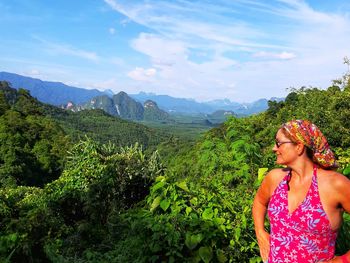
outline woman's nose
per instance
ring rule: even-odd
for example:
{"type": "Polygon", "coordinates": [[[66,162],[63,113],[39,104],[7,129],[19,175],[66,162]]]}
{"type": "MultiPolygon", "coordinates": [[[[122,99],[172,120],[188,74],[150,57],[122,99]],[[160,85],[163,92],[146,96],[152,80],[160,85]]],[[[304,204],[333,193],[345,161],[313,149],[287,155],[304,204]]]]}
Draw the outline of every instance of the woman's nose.
{"type": "Polygon", "coordinates": [[[272,149],[273,152],[276,152],[278,149],[275,143],[272,149]]]}

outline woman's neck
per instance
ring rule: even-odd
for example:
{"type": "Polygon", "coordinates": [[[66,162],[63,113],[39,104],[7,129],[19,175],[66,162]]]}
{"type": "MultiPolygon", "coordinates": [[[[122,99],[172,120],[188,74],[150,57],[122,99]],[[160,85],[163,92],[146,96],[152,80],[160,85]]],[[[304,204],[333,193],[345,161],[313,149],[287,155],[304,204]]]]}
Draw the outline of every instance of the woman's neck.
{"type": "Polygon", "coordinates": [[[309,159],[305,160],[300,160],[288,166],[291,169],[292,177],[294,177],[294,180],[302,181],[309,178],[309,177],[313,175],[314,163],[309,159]]]}

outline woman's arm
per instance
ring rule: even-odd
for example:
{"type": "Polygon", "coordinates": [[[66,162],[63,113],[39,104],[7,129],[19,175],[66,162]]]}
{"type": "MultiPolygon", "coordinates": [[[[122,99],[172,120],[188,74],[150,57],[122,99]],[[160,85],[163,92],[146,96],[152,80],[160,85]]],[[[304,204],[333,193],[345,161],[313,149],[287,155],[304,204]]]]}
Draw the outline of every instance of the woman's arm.
{"type": "MultiPolygon", "coordinates": [[[[334,186],[337,200],[339,200],[339,203],[344,210],[346,212],[350,214],[350,180],[344,176],[340,174],[338,174],[335,179],[334,182],[334,186]]],[[[350,263],[350,249],[348,252],[341,256],[337,256],[331,260],[323,263],[350,263]]]]}
{"type": "Polygon", "coordinates": [[[253,212],[253,218],[255,227],[255,231],[260,251],[261,258],[262,258],[264,262],[268,259],[269,249],[270,251],[269,233],[265,230],[264,226],[264,222],[267,209],[267,207],[261,200],[258,193],[257,194],[254,200],[252,214],[253,212]]]}
{"type": "MultiPolygon", "coordinates": [[[[344,176],[343,175],[339,175],[339,176],[336,183],[337,192],[339,195],[339,201],[341,206],[344,210],[346,212],[350,214],[350,180],[344,176]]],[[[341,261],[338,262],[349,263],[350,263],[350,250],[342,256],[340,257],[341,261]]]]}
{"type": "Polygon", "coordinates": [[[258,190],[254,199],[252,211],[255,230],[256,235],[260,251],[260,254],[263,260],[263,261],[267,261],[270,248],[269,233],[265,230],[264,226],[265,218],[269,201],[272,193],[271,189],[273,189],[276,184],[274,178],[277,176],[273,176],[277,173],[277,170],[272,170],[267,174],[258,190]]]}

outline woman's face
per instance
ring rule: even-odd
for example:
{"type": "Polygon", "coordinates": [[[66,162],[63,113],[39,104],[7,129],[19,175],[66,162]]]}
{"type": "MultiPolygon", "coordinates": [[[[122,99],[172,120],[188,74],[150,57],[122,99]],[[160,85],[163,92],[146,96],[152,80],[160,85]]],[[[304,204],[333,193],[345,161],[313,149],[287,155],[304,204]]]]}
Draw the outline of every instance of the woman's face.
{"type": "Polygon", "coordinates": [[[277,132],[275,140],[275,144],[272,150],[275,152],[276,156],[276,163],[282,165],[287,165],[293,161],[295,160],[295,159],[298,155],[296,151],[296,144],[289,139],[282,131],[281,129],[277,132]]]}

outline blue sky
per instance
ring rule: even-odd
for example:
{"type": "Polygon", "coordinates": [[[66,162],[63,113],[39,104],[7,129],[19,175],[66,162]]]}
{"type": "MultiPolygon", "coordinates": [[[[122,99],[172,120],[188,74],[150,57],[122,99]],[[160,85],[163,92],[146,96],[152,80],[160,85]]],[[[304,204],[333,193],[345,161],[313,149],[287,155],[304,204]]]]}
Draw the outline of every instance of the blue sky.
{"type": "Polygon", "coordinates": [[[276,1],[240,0],[193,1],[181,0],[47,0],[0,0],[0,71],[6,71],[51,81],[60,81],[66,84],[85,88],[110,89],[116,93],[122,91],[132,94],[142,91],[204,101],[226,98],[239,102],[249,102],[260,98],[281,97],[288,94],[288,88],[306,86],[325,88],[331,85],[331,80],[341,77],[348,69],[343,63],[343,58],[350,55],[350,0],[321,1],[281,0],[276,1]]]}

